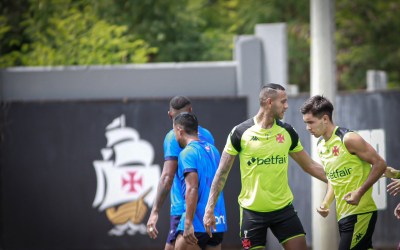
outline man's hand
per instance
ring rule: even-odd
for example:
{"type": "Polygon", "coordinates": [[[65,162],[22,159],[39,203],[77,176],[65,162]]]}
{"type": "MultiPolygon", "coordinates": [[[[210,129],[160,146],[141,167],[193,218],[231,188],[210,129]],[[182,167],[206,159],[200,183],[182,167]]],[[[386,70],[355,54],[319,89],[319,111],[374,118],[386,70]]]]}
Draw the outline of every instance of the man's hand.
{"type": "Polygon", "coordinates": [[[156,239],[158,234],[158,230],[157,230],[156,226],[158,219],[158,213],[152,211],[149,217],[149,219],[147,223],[147,232],[150,238],[152,239],[156,239]]]}
{"type": "Polygon", "coordinates": [[[212,228],[215,232],[216,230],[216,220],[214,215],[214,211],[211,209],[206,209],[205,214],[203,218],[203,223],[206,231],[208,235],[212,238],[212,228]]]}
{"type": "Polygon", "coordinates": [[[325,218],[328,216],[330,209],[329,211],[329,206],[325,205],[327,204],[322,203],[320,207],[317,208],[317,212],[323,217],[325,218]]]}
{"type": "Polygon", "coordinates": [[[343,199],[349,204],[352,205],[358,205],[362,196],[358,191],[359,190],[354,190],[356,191],[352,191],[346,194],[343,199]]]}
{"type": "Polygon", "coordinates": [[[398,219],[400,219],[400,202],[395,209],[394,212],[395,217],[398,219]]]}
{"type": "Polygon", "coordinates": [[[393,181],[387,185],[387,191],[390,195],[395,196],[400,192],[400,179],[390,179],[393,181]]]}
{"type": "Polygon", "coordinates": [[[188,245],[193,245],[197,244],[197,240],[198,241],[194,233],[194,229],[193,224],[189,223],[191,224],[185,225],[185,226],[183,234],[184,239],[188,245]]]}
{"type": "Polygon", "coordinates": [[[158,232],[156,226],[158,219],[160,209],[166,198],[170,192],[173,181],[177,168],[177,160],[165,160],[164,163],[162,173],[158,185],[156,195],[151,213],[148,220],[147,225],[147,232],[150,238],[155,239],[157,238],[158,232]]]}
{"type": "Polygon", "coordinates": [[[388,165],[384,173],[384,176],[388,178],[396,178],[398,176],[399,170],[397,170],[389,166],[388,165]]]}

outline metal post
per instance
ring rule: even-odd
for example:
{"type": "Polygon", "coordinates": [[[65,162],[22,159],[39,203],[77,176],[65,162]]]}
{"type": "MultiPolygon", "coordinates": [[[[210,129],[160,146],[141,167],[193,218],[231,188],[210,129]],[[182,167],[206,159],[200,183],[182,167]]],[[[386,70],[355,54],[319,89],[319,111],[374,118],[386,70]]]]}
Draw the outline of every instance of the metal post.
{"type": "MultiPolygon", "coordinates": [[[[336,69],[335,65],[334,26],[334,0],[311,0],[311,82],[311,96],[318,94],[323,95],[335,103],[336,88],[335,73],[336,69]]],[[[338,249],[338,234],[335,207],[333,203],[330,208],[330,215],[326,218],[321,217],[315,210],[321,203],[326,192],[326,184],[312,177],[312,249],[317,250],[334,250],[338,249]]],[[[316,140],[312,135],[311,144],[311,154],[314,160],[318,160],[316,148],[316,140]]]]}

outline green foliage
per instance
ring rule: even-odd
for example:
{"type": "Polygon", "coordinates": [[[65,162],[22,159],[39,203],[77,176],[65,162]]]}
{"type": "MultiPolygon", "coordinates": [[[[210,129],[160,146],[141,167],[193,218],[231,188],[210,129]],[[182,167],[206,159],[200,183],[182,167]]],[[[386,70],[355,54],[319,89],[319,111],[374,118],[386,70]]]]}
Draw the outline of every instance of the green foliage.
{"type": "Polygon", "coordinates": [[[310,80],[310,48],[309,5],[309,1],[298,1],[294,0],[280,1],[253,0],[250,5],[247,0],[239,0],[237,4],[237,17],[232,24],[232,28],[239,34],[253,34],[255,25],[261,23],[271,23],[284,22],[287,24],[288,40],[288,54],[289,74],[290,84],[298,84],[301,91],[309,90],[310,80]]]}
{"type": "MultiPolygon", "coordinates": [[[[3,41],[7,35],[9,32],[10,34],[11,27],[8,23],[7,21],[8,21],[6,17],[4,16],[0,16],[0,41],[3,41]]],[[[5,65],[9,62],[10,66],[14,64],[16,60],[16,56],[15,53],[10,53],[4,56],[0,56],[0,67],[1,65],[5,65]]]]}
{"type": "Polygon", "coordinates": [[[59,1],[52,1],[52,5],[45,1],[32,1],[30,10],[25,14],[27,18],[20,24],[24,27],[24,33],[31,41],[22,43],[19,51],[9,54],[1,61],[3,66],[7,66],[7,63],[13,63],[9,58],[12,54],[20,65],[82,65],[105,64],[138,63],[144,63],[148,61],[148,56],[157,52],[155,48],[151,47],[144,41],[140,39],[136,39],[127,33],[127,26],[110,24],[102,20],[99,20],[90,5],[83,5],[75,4],[71,1],[59,1]]]}
{"type": "Polygon", "coordinates": [[[113,1],[101,0],[95,5],[99,13],[104,13],[103,18],[113,23],[128,25],[130,33],[133,33],[153,46],[159,48],[158,53],[151,59],[156,62],[173,62],[192,61],[215,60],[230,60],[232,53],[231,47],[233,34],[227,34],[225,28],[221,24],[227,20],[223,15],[225,10],[217,7],[221,5],[218,1],[194,0],[177,0],[173,1],[157,0],[115,0],[113,1]],[[223,51],[219,50],[223,47],[223,51]]]}
{"type": "MultiPolygon", "coordinates": [[[[348,0],[336,0],[336,19],[337,79],[340,90],[361,89],[366,88],[366,73],[368,69],[385,70],[388,74],[389,88],[400,87],[400,42],[400,36],[396,35],[400,27],[400,20],[398,16],[400,9],[400,2],[396,0],[378,1],[348,0]]],[[[310,83],[310,42],[309,1],[302,1],[290,0],[286,1],[272,0],[256,0],[250,1],[238,0],[237,7],[237,16],[232,25],[236,34],[252,34],[256,23],[264,23],[283,22],[287,23],[289,60],[289,75],[290,83],[299,85],[301,91],[308,91],[310,83]]]]}
{"type": "Polygon", "coordinates": [[[24,0],[0,0],[0,25],[1,29],[0,36],[0,67],[4,66],[11,66],[18,65],[17,61],[18,59],[18,53],[21,47],[21,43],[26,39],[23,34],[20,24],[23,19],[23,13],[27,10],[27,5],[24,0]]]}
{"type": "Polygon", "coordinates": [[[369,69],[384,70],[388,73],[389,87],[400,87],[400,36],[397,34],[400,28],[400,21],[398,14],[400,11],[400,2],[397,0],[375,1],[353,1],[337,0],[336,20],[337,30],[336,34],[337,50],[338,80],[340,89],[356,89],[365,88],[366,76],[366,71],[369,69]]]}
{"type": "MultiPolygon", "coordinates": [[[[263,23],[286,22],[288,37],[289,75],[290,83],[299,85],[301,91],[309,90],[310,78],[310,1],[286,0],[179,0],[172,1],[156,0],[0,0],[0,67],[24,65],[79,65],[158,62],[209,61],[232,60],[234,36],[244,34],[253,34],[256,24],[263,23]]],[[[400,36],[396,35],[400,25],[400,20],[397,16],[400,10],[399,0],[374,1],[354,0],[336,0],[336,26],[337,68],[339,89],[356,89],[365,88],[367,69],[382,69],[388,73],[389,87],[400,87],[400,36]]]]}

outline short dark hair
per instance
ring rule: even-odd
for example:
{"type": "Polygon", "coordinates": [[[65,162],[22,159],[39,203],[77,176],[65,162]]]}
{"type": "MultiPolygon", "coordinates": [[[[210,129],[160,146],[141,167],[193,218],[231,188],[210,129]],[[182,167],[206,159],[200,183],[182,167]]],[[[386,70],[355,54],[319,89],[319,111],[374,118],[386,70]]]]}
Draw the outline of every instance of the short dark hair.
{"type": "Polygon", "coordinates": [[[334,108],[332,103],[326,98],[323,96],[319,95],[315,95],[304,102],[300,110],[303,115],[311,112],[312,115],[316,117],[321,118],[324,114],[328,115],[329,118],[332,122],[332,116],[334,108]]]}
{"type": "Polygon", "coordinates": [[[170,101],[170,107],[176,110],[179,110],[189,105],[191,105],[191,103],[190,99],[184,96],[174,96],[170,101]]]}
{"type": "Polygon", "coordinates": [[[270,98],[275,99],[278,93],[278,90],[285,91],[285,88],[282,86],[278,84],[272,83],[267,84],[263,85],[260,91],[259,96],[260,106],[262,103],[262,102],[268,98],[270,98]]]}
{"type": "Polygon", "coordinates": [[[198,121],[196,116],[192,113],[187,112],[183,112],[179,114],[174,118],[174,124],[182,126],[184,131],[188,134],[191,135],[197,134],[198,132],[198,121]]]}
{"type": "Polygon", "coordinates": [[[271,83],[267,83],[269,84],[265,84],[262,88],[263,89],[265,88],[269,88],[275,90],[280,90],[285,91],[285,88],[279,84],[271,83]]]}

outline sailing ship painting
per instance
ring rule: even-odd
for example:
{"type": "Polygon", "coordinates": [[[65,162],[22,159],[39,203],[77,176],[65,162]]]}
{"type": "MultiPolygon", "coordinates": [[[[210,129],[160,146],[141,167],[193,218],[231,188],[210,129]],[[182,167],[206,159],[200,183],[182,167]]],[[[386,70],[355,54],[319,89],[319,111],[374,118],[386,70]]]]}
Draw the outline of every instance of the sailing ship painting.
{"type": "Polygon", "coordinates": [[[150,143],[141,139],[138,131],[130,127],[125,127],[125,115],[121,115],[113,120],[106,128],[105,136],[107,140],[107,144],[105,148],[101,149],[102,160],[95,160],[93,163],[95,169],[97,180],[97,187],[94,201],[92,205],[97,208],[101,212],[105,212],[108,219],[114,226],[107,234],[115,236],[141,234],[146,234],[146,227],[144,223],[144,217],[150,208],[155,197],[158,183],[160,176],[160,169],[158,165],[153,164],[154,156],[154,149],[150,143]]]}

